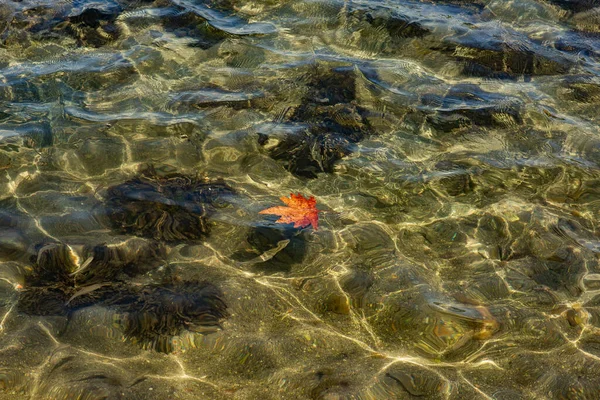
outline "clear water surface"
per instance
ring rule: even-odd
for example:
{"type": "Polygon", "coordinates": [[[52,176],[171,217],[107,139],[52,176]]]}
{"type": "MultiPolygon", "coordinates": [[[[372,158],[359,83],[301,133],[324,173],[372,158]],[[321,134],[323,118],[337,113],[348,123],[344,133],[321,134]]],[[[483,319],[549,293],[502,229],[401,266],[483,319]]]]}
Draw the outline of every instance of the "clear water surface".
{"type": "Polygon", "coordinates": [[[346,0],[0,0],[0,399],[600,399],[600,130],[600,4],[595,0],[346,0]],[[281,225],[258,211],[281,204],[279,198],[293,192],[315,197],[322,212],[318,230],[281,225]]]}

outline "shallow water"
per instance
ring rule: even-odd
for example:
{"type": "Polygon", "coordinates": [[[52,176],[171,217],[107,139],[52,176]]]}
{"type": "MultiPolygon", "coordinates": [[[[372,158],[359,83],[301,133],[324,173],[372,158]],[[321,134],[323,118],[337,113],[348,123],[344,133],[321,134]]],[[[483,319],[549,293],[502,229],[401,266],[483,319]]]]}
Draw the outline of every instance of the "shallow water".
{"type": "Polygon", "coordinates": [[[499,399],[600,399],[600,240],[597,221],[600,216],[600,5],[594,0],[447,1],[223,0],[4,0],[0,10],[0,399],[499,399]],[[318,230],[280,225],[258,211],[276,205],[291,192],[315,196],[321,212],[318,230]]]}

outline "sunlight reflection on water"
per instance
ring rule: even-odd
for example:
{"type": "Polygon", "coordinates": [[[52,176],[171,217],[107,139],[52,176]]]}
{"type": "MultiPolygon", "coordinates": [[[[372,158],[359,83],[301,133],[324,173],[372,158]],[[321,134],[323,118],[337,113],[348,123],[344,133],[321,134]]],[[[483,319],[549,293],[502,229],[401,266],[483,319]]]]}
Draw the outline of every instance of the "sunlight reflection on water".
{"type": "Polygon", "coordinates": [[[363,399],[422,398],[443,399],[594,399],[600,397],[599,279],[600,155],[597,105],[600,100],[600,9],[595,2],[550,0],[492,1],[343,1],[147,0],[54,1],[26,0],[0,3],[0,398],[363,399]],[[315,196],[320,213],[319,229],[293,229],[258,213],[291,193],[315,196]]]}

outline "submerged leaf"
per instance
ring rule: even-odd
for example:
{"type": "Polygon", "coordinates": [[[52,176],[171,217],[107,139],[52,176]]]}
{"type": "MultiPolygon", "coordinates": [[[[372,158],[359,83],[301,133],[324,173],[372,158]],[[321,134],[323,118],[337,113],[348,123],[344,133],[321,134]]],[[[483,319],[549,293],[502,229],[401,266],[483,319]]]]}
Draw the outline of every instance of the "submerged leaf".
{"type": "Polygon", "coordinates": [[[268,208],[259,212],[261,214],[269,214],[278,215],[281,217],[275,222],[287,224],[292,222],[295,228],[302,228],[311,225],[316,231],[318,228],[318,213],[322,211],[316,208],[316,201],[313,196],[307,199],[300,193],[295,194],[291,193],[289,198],[285,197],[279,198],[288,206],[279,206],[268,208]]]}

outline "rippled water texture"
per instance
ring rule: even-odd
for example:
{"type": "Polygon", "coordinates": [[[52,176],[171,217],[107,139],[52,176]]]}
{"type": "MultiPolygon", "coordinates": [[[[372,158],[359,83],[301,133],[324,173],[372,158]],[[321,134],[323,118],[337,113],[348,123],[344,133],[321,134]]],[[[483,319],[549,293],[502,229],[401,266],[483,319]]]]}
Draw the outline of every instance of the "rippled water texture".
{"type": "Polygon", "coordinates": [[[600,399],[600,143],[600,3],[594,0],[356,1],[318,0],[0,0],[0,399],[600,399]],[[282,204],[279,198],[292,192],[316,197],[320,213],[319,230],[281,225],[259,211],[282,204]]]}

